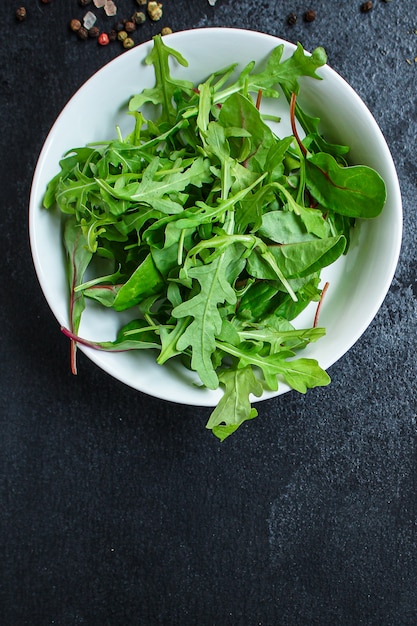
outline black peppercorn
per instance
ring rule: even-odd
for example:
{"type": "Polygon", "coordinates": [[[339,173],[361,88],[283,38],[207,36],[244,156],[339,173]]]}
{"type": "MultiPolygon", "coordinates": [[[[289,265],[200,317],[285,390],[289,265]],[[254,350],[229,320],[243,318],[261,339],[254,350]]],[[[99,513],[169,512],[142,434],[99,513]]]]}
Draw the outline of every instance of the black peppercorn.
{"type": "Polygon", "coordinates": [[[90,38],[96,38],[99,36],[100,32],[99,28],[97,26],[93,26],[89,29],[88,30],[88,34],[90,38]]]}
{"type": "Polygon", "coordinates": [[[307,22],[313,22],[316,18],[316,13],[315,11],[310,9],[311,10],[307,10],[304,15],[304,20],[307,22]]]}
{"type": "Polygon", "coordinates": [[[294,25],[297,21],[297,15],[293,12],[289,14],[287,18],[287,23],[290,25],[294,25]]]}
{"type": "Polygon", "coordinates": [[[79,0],[80,7],[81,6],[86,6],[91,3],[91,0],[79,0]]]}
{"type": "Polygon", "coordinates": [[[17,20],[19,21],[23,21],[26,19],[27,15],[26,9],[25,7],[21,7],[17,9],[15,15],[17,20]]]}
{"type": "Polygon", "coordinates": [[[82,40],[86,40],[88,37],[88,30],[83,26],[81,26],[79,30],[77,32],[77,36],[82,40]]]}
{"type": "Polygon", "coordinates": [[[360,8],[361,12],[369,12],[373,7],[373,2],[370,0],[366,2],[364,2],[362,3],[360,8]]]}
{"type": "Polygon", "coordinates": [[[109,41],[112,42],[117,40],[117,36],[118,34],[116,30],[114,29],[113,29],[108,33],[109,41]]]}

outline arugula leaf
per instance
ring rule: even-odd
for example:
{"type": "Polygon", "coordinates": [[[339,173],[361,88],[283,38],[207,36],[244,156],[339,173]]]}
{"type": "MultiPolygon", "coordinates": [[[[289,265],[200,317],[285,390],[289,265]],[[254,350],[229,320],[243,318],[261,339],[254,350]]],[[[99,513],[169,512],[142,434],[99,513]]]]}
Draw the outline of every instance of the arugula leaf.
{"type": "Polygon", "coordinates": [[[218,377],[213,366],[211,357],[216,348],[215,337],[221,332],[222,320],[218,305],[225,303],[236,304],[236,293],[226,278],[226,268],[231,261],[234,253],[234,248],[230,247],[210,263],[191,267],[187,273],[190,278],[199,282],[199,292],[173,309],[172,314],[177,319],[188,317],[193,319],[177,342],[177,349],[183,351],[191,345],[192,351],[191,366],[199,375],[204,385],[215,390],[218,386],[218,377]]]}
{"type": "Polygon", "coordinates": [[[252,368],[250,366],[240,369],[228,369],[221,372],[219,376],[220,384],[225,387],[224,395],[211,415],[206,425],[206,429],[211,429],[216,436],[222,441],[236,430],[244,421],[252,419],[258,415],[257,410],[251,407],[250,394],[259,397],[263,394],[263,388],[262,384],[255,376],[252,368]]]}

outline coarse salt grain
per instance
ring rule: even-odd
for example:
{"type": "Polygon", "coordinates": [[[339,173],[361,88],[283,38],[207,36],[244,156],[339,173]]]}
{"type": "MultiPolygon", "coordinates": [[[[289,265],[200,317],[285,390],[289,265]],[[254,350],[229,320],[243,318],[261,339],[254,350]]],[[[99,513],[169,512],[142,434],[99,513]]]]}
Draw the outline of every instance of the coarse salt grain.
{"type": "Polygon", "coordinates": [[[105,6],[106,2],[106,0],[93,0],[93,2],[96,8],[101,8],[105,6]]]}
{"type": "Polygon", "coordinates": [[[214,6],[215,5],[217,0],[208,0],[209,4],[212,6],[214,6]]]}
{"type": "Polygon", "coordinates": [[[83,25],[88,31],[95,23],[97,18],[96,17],[94,13],[90,11],[89,11],[84,15],[83,21],[83,25]]]}
{"type": "Polygon", "coordinates": [[[116,15],[117,12],[117,8],[115,4],[112,0],[108,0],[105,2],[104,9],[104,10],[107,16],[112,16],[116,15]]]}

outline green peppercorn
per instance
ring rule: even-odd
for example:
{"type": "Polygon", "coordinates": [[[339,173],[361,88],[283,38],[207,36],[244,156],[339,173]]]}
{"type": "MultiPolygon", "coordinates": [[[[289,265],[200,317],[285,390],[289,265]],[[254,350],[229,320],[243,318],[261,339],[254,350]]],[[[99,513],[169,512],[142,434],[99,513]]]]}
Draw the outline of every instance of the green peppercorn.
{"type": "Polygon", "coordinates": [[[118,36],[117,36],[119,41],[123,42],[128,36],[127,32],[124,30],[122,30],[118,32],[118,36]]]}
{"type": "Polygon", "coordinates": [[[146,16],[144,12],[142,12],[138,11],[140,12],[134,12],[136,13],[132,16],[132,20],[136,25],[140,25],[143,24],[146,20],[146,16]]]}
{"type": "Polygon", "coordinates": [[[134,42],[132,38],[128,37],[126,37],[123,41],[123,47],[126,49],[132,48],[134,46],[134,42]]]}
{"type": "Polygon", "coordinates": [[[167,34],[172,34],[173,31],[172,30],[170,27],[163,27],[161,31],[161,35],[164,36],[169,35],[167,34]]]}
{"type": "Polygon", "coordinates": [[[26,9],[25,7],[21,7],[17,9],[15,13],[15,16],[18,21],[23,21],[26,19],[27,15],[26,9]]]}

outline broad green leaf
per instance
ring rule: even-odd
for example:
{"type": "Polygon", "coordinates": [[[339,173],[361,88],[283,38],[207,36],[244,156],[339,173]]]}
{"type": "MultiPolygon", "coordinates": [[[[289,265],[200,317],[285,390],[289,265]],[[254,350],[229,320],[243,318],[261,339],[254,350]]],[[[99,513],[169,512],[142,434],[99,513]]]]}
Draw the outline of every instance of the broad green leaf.
{"type": "MultiPolygon", "coordinates": [[[[344,252],[346,241],[343,236],[338,236],[325,239],[318,239],[291,244],[270,247],[270,252],[274,258],[278,266],[286,278],[309,276],[337,260],[344,252]]],[[[256,278],[274,280],[274,273],[261,256],[255,250],[248,259],[247,269],[250,274],[256,278]]]]}
{"type": "Polygon", "coordinates": [[[306,163],[307,186],[314,198],[325,208],[340,214],[356,218],[374,218],[380,214],[385,204],[386,198],[386,189],[384,181],[376,171],[366,166],[359,165],[347,167],[341,166],[330,154],[318,153],[307,158],[306,163]]]}
{"type": "Polygon", "coordinates": [[[164,281],[157,269],[151,255],[149,253],[144,260],[137,268],[132,275],[122,287],[118,291],[113,304],[114,309],[118,311],[125,310],[137,304],[143,299],[160,291],[164,286],[164,281]]]}

